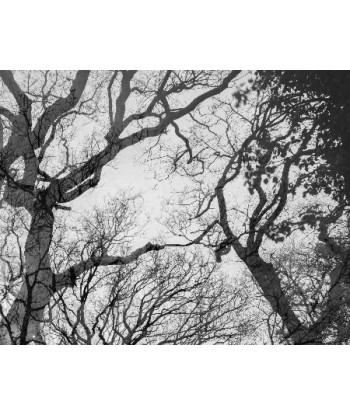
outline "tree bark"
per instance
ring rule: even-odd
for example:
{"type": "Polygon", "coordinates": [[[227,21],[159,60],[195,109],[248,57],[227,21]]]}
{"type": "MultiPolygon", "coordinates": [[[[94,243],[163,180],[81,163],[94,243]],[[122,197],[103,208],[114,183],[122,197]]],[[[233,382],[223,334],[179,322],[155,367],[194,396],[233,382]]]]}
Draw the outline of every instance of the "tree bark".
{"type": "Polygon", "coordinates": [[[243,259],[252,274],[254,279],[262,291],[265,298],[269,303],[273,311],[279,315],[288,331],[288,336],[293,344],[299,345],[302,344],[315,344],[319,343],[319,340],[314,332],[309,330],[306,326],[303,325],[291,307],[289,300],[283,291],[278,274],[274,269],[273,265],[262,260],[258,254],[253,254],[243,259]]]}
{"type": "Polygon", "coordinates": [[[51,209],[46,206],[41,206],[32,213],[32,219],[30,228],[25,247],[25,274],[24,279],[18,295],[11,307],[6,317],[6,324],[1,328],[2,336],[1,344],[23,344],[34,343],[38,344],[43,343],[42,337],[40,331],[40,324],[43,320],[44,314],[44,309],[49,303],[51,297],[55,289],[53,275],[50,266],[49,248],[51,243],[54,217],[51,209]]]}

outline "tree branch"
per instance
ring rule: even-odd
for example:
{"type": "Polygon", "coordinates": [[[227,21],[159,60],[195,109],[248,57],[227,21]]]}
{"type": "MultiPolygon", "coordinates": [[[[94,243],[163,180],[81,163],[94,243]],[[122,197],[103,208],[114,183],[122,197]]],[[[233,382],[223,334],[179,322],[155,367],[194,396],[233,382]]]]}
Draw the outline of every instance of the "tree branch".
{"type": "Polygon", "coordinates": [[[131,70],[129,71],[122,71],[123,76],[121,84],[121,90],[119,95],[116,101],[116,109],[114,121],[114,129],[118,135],[123,129],[123,122],[125,113],[126,101],[129,96],[131,91],[130,84],[132,79],[137,71],[135,70],[131,70]]]}
{"type": "Polygon", "coordinates": [[[92,181],[90,186],[85,182],[83,188],[81,188],[82,192],[69,195],[68,192],[77,187],[91,177],[95,175],[95,172],[101,169],[117,155],[121,150],[138,143],[149,137],[154,137],[159,135],[164,132],[169,125],[175,120],[187,114],[195,109],[200,103],[213,96],[223,91],[228,85],[231,80],[235,78],[240,71],[232,71],[223,81],[220,86],[212,89],[194,99],[191,104],[180,110],[172,112],[165,118],[160,121],[158,125],[154,127],[144,128],[118,141],[113,141],[113,137],[109,131],[106,137],[108,144],[101,152],[93,156],[81,166],[73,171],[67,176],[56,180],[51,183],[49,190],[51,196],[56,202],[65,203],[72,200],[90,188],[97,184],[95,180],[92,181]]]}
{"type": "Polygon", "coordinates": [[[38,120],[35,127],[33,131],[35,136],[37,140],[37,146],[41,146],[44,141],[47,132],[54,122],[58,117],[72,109],[76,105],[80,99],[83,93],[87,83],[90,71],[86,70],[82,70],[77,72],[75,79],[74,79],[71,87],[70,92],[65,98],[62,97],[56,100],[52,105],[47,108],[38,120]]]}
{"type": "Polygon", "coordinates": [[[68,286],[74,286],[77,278],[83,273],[92,269],[96,267],[104,266],[119,265],[126,265],[131,263],[137,260],[141,256],[148,252],[153,251],[158,251],[164,249],[165,245],[161,245],[148,243],[142,247],[137,249],[130,254],[126,256],[115,256],[103,255],[99,257],[96,257],[93,255],[88,259],[77,264],[69,268],[65,271],[59,274],[55,274],[56,286],[57,289],[61,289],[68,286]]]}
{"type": "Polygon", "coordinates": [[[0,76],[4,83],[11,93],[15,99],[18,105],[21,112],[26,116],[29,121],[30,119],[31,104],[32,102],[22,90],[17,83],[14,78],[12,71],[6,70],[0,70],[0,76]]]}
{"type": "Polygon", "coordinates": [[[2,115],[8,119],[11,123],[14,123],[16,118],[16,117],[11,111],[4,107],[0,106],[0,115],[2,115]]]}

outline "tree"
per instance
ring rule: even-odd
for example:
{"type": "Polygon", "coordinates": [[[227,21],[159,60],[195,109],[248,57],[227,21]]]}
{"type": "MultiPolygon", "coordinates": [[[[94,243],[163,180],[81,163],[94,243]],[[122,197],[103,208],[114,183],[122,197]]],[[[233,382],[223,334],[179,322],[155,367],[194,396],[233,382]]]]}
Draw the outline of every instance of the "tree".
{"type": "Polygon", "coordinates": [[[93,73],[89,71],[67,72],[21,72],[1,71],[0,137],[1,141],[0,174],[2,189],[2,210],[13,209],[19,213],[13,221],[23,221],[21,236],[13,227],[8,230],[15,239],[20,254],[16,261],[9,261],[4,254],[2,261],[8,265],[12,283],[18,281],[20,286],[9,309],[1,308],[3,318],[1,331],[2,343],[24,344],[44,342],[41,328],[45,312],[55,294],[73,286],[80,278],[94,268],[134,262],[148,252],[162,250],[164,245],[149,243],[125,255],[110,255],[103,239],[94,251],[87,251],[91,256],[83,256],[79,262],[71,265],[63,272],[55,273],[52,264],[50,251],[57,212],[69,209],[68,204],[99,184],[103,168],[125,149],[150,138],[163,136],[171,128],[177,128],[176,122],[187,116],[207,100],[225,91],[241,71],[181,71],[151,72],[121,71],[93,73]]]}
{"type": "Polygon", "coordinates": [[[264,318],[270,342],[292,344],[344,343],[348,341],[348,236],[347,170],[343,162],[331,162],[346,145],[347,105],[346,94],[337,92],[335,87],[347,82],[347,72],[333,78],[317,72],[283,74],[276,72],[207,71],[22,72],[1,71],[2,102],[0,109],[2,208],[3,233],[1,259],[4,276],[1,307],[3,343],[23,344],[48,342],[89,344],[99,342],[106,344],[236,342],[252,342],[258,332],[257,326],[264,318]],[[147,159],[157,161],[156,174],[170,181],[176,175],[181,177],[180,197],[170,203],[166,222],[173,237],[149,238],[147,244],[139,243],[137,228],[142,206],[130,210],[137,202],[138,197],[124,194],[107,203],[104,209],[97,209],[81,226],[63,223],[72,216],[71,205],[99,185],[105,167],[128,148],[142,145],[147,159]],[[244,266],[240,280],[232,267],[230,281],[220,273],[220,263],[227,267],[230,254],[244,266]],[[247,274],[261,295],[260,303],[247,278],[247,274]]]}
{"type": "Polygon", "coordinates": [[[271,89],[275,99],[287,111],[292,122],[297,123],[302,119],[308,116],[318,130],[319,146],[315,155],[323,157],[327,163],[319,168],[316,174],[317,183],[319,188],[329,188],[330,184],[349,199],[350,195],[350,172],[348,158],[350,151],[350,100],[349,96],[350,86],[350,71],[338,71],[334,70],[322,71],[313,71],[259,71],[259,87],[271,89]]]}
{"type": "MultiPolygon", "coordinates": [[[[286,293],[293,308],[297,309],[303,322],[318,332],[319,341],[325,344],[348,344],[350,335],[349,326],[349,261],[348,252],[343,247],[348,244],[348,237],[338,231],[344,231],[347,225],[343,223],[341,228],[333,229],[332,246],[310,240],[302,244],[295,239],[290,241],[272,254],[271,261],[281,276],[286,293]]],[[[283,333],[283,329],[279,326],[275,333],[283,333]]]]}
{"type": "MultiPolygon", "coordinates": [[[[295,300],[296,294],[291,295],[291,280],[271,258],[269,247],[273,244],[272,254],[290,233],[307,231],[313,234],[326,249],[339,253],[339,248],[335,248],[334,238],[330,235],[330,227],[346,217],[343,197],[335,197],[336,203],[326,194],[336,194],[330,186],[323,168],[327,160],[320,157],[320,145],[324,142],[316,116],[323,104],[316,101],[300,110],[299,100],[284,103],[284,99],[279,99],[278,90],[273,83],[262,83],[250,77],[234,95],[234,99],[217,97],[216,101],[207,112],[197,111],[192,117],[197,123],[197,128],[189,132],[187,142],[190,150],[182,149],[175,158],[177,173],[193,178],[192,191],[187,190],[186,195],[180,203],[187,212],[187,216],[173,219],[180,231],[190,239],[189,232],[199,228],[202,233],[204,227],[207,231],[206,239],[201,242],[215,249],[218,262],[232,250],[246,266],[274,314],[280,319],[281,334],[279,341],[296,344],[315,344],[329,341],[329,332],[337,323],[340,312],[344,311],[345,304],[340,295],[348,278],[348,266],[343,253],[341,258],[328,264],[328,280],[323,286],[324,301],[318,305],[323,309],[311,319],[305,318],[305,312],[295,300]],[[196,153],[195,163],[188,164],[182,157],[187,154],[191,161],[196,153]],[[244,196],[238,196],[244,182],[247,191],[244,196]],[[317,198],[318,194],[323,197],[323,204],[317,198]]],[[[300,293],[307,301],[306,308],[312,307],[310,289],[304,277],[300,293]]],[[[311,288],[316,292],[320,288],[315,285],[311,288]]]]}
{"type": "MultiPolygon", "coordinates": [[[[247,283],[230,281],[218,268],[214,260],[198,250],[183,249],[170,251],[152,251],[135,259],[124,256],[117,265],[104,266],[96,263],[75,280],[73,287],[60,290],[53,296],[44,316],[43,337],[45,343],[68,344],[172,344],[234,343],[245,341],[254,335],[255,328],[249,311],[251,298],[247,283]]],[[[141,205],[139,198],[121,195],[101,208],[96,208],[90,216],[81,219],[74,229],[75,237],[70,234],[65,223],[58,217],[52,240],[51,264],[57,276],[72,264],[77,269],[83,257],[91,257],[102,245],[111,254],[129,251],[128,244],[131,238],[139,233],[135,221],[141,205]]]]}
{"type": "MultiPolygon", "coordinates": [[[[304,175],[304,194],[326,194],[331,196],[337,203],[336,211],[326,217],[317,208],[310,211],[304,218],[307,223],[314,227],[318,225],[318,239],[332,256],[333,269],[330,275],[333,287],[330,291],[331,303],[326,307],[328,315],[332,309],[333,320],[337,321],[335,314],[344,313],[347,307],[343,300],[347,297],[348,261],[349,250],[346,236],[348,232],[347,226],[343,227],[343,237],[329,235],[329,229],[341,220],[347,222],[350,191],[350,173],[348,160],[350,140],[349,96],[350,76],[349,71],[260,71],[258,84],[263,88],[267,88],[272,91],[274,98],[288,113],[292,123],[297,124],[303,119],[308,118],[315,129],[317,136],[317,146],[309,163],[311,167],[308,175],[304,175]]],[[[346,325],[344,318],[342,322],[337,324],[339,330],[346,325]]],[[[330,318],[324,318],[332,326],[330,318]]],[[[339,342],[344,341],[340,335],[339,342]]]]}

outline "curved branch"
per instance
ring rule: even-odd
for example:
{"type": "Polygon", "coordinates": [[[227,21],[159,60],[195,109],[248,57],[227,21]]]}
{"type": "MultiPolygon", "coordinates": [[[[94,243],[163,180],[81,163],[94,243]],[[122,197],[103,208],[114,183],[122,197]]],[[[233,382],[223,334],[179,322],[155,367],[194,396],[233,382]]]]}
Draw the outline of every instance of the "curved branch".
{"type": "Polygon", "coordinates": [[[227,88],[231,80],[235,78],[240,71],[232,71],[222,82],[220,86],[214,88],[202,94],[196,98],[187,106],[180,110],[172,112],[159,122],[157,126],[142,129],[120,140],[114,140],[113,131],[108,133],[106,137],[108,144],[101,152],[93,156],[81,166],[71,172],[68,176],[58,179],[51,183],[49,190],[50,195],[56,202],[65,203],[72,200],[90,188],[96,185],[96,181],[92,181],[90,185],[84,184],[84,190],[80,193],[76,193],[76,196],[68,193],[94,175],[96,171],[101,169],[108,163],[122,150],[138,143],[149,137],[154,137],[163,133],[166,129],[174,120],[178,119],[192,111],[201,103],[207,99],[221,92],[227,88]]]}
{"type": "Polygon", "coordinates": [[[62,97],[56,100],[52,105],[47,108],[38,120],[35,127],[33,132],[37,140],[37,145],[41,146],[49,129],[53,123],[58,117],[72,109],[79,101],[84,91],[89,77],[90,71],[86,70],[77,71],[76,77],[73,81],[69,94],[64,98],[62,97]]]}

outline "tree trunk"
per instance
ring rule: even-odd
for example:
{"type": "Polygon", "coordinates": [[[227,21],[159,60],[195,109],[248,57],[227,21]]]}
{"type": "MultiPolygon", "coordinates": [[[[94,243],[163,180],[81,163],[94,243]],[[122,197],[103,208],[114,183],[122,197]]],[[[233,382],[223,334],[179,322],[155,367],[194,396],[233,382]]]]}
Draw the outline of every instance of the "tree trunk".
{"type": "Polygon", "coordinates": [[[273,311],[279,315],[288,331],[289,337],[293,344],[314,344],[319,343],[318,339],[315,337],[315,333],[309,330],[301,322],[291,307],[288,299],[282,289],[279,277],[273,267],[273,265],[262,260],[258,254],[257,254],[246,257],[245,262],[253,276],[254,279],[262,291],[265,298],[270,304],[273,311]]]}
{"type": "Polygon", "coordinates": [[[32,219],[30,228],[25,247],[25,276],[19,293],[8,313],[5,320],[5,324],[1,330],[1,344],[23,344],[34,343],[39,344],[43,343],[40,331],[40,323],[42,322],[44,314],[44,308],[48,305],[55,288],[53,278],[53,274],[50,267],[49,248],[51,243],[54,217],[51,209],[46,206],[41,206],[36,208],[32,214],[32,219]]]}

